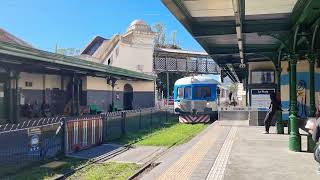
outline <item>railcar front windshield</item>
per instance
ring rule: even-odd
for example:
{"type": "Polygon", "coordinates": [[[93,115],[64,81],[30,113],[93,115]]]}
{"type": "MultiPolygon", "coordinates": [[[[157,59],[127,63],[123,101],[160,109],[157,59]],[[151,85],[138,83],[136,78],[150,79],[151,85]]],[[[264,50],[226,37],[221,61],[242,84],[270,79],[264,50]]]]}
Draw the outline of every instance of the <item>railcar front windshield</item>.
{"type": "Polygon", "coordinates": [[[183,90],[182,86],[181,88],[180,86],[177,90],[178,91],[177,96],[178,99],[182,99],[184,95],[183,90]]]}
{"type": "Polygon", "coordinates": [[[191,87],[185,87],[184,90],[184,98],[187,99],[192,99],[192,94],[191,87]]]}
{"type": "Polygon", "coordinates": [[[216,87],[215,86],[205,85],[201,86],[197,85],[198,86],[181,86],[175,87],[174,94],[174,99],[178,100],[182,99],[186,99],[193,100],[191,99],[199,100],[206,99],[206,100],[210,99],[215,98],[215,91],[216,87]]]}
{"type": "Polygon", "coordinates": [[[195,87],[194,90],[194,97],[197,98],[201,98],[199,99],[206,98],[210,98],[211,96],[211,88],[207,86],[202,86],[198,87],[195,87]]]}

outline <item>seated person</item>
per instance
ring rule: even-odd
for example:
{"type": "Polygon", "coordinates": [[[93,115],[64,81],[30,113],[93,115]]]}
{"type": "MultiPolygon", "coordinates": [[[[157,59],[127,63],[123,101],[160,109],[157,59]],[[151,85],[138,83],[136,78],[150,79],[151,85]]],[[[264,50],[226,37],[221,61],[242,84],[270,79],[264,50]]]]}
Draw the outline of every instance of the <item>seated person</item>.
{"type": "Polygon", "coordinates": [[[28,118],[32,118],[33,116],[33,107],[32,106],[29,102],[25,104],[24,107],[23,115],[28,118]]]}
{"type": "Polygon", "coordinates": [[[64,114],[67,115],[71,115],[72,111],[72,101],[70,100],[65,106],[64,110],[64,114]]]}
{"type": "Polygon", "coordinates": [[[45,117],[51,117],[50,105],[46,102],[48,101],[44,101],[44,102],[41,107],[42,111],[42,115],[45,117]]]}
{"type": "Polygon", "coordinates": [[[41,117],[41,108],[37,101],[35,101],[35,103],[33,105],[33,117],[41,117]]]}

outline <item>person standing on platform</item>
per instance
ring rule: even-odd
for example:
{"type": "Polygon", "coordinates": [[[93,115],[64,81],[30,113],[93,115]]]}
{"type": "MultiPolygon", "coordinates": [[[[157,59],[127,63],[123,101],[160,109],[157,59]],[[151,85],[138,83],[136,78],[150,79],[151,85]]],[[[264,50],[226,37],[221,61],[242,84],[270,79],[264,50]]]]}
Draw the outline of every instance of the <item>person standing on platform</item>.
{"type": "Polygon", "coordinates": [[[281,109],[280,107],[280,103],[277,99],[276,95],[273,91],[270,95],[271,102],[269,108],[269,110],[264,120],[265,130],[264,134],[269,134],[269,131],[271,124],[273,118],[276,113],[277,110],[281,109]]]}
{"type": "Polygon", "coordinates": [[[229,98],[229,104],[231,104],[232,100],[232,92],[230,92],[228,96],[229,98]]]}

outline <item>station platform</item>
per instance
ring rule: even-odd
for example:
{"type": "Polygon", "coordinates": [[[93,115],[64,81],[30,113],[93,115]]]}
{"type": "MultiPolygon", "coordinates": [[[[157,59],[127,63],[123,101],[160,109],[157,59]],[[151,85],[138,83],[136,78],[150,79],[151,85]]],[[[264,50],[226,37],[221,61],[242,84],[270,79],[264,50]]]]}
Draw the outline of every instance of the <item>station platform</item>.
{"type": "MultiPolygon", "coordinates": [[[[198,180],[202,179],[215,180],[274,180],[278,179],[303,180],[316,180],[320,179],[320,175],[316,174],[317,163],[314,161],[312,153],[302,152],[289,152],[288,145],[289,136],[275,134],[275,129],[273,126],[269,134],[262,134],[264,127],[258,126],[249,126],[248,120],[225,120],[223,121],[217,121],[211,125],[204,131],[187,143],[176,147],[170,150],[156,161],[157,166],[142,176],[141,179],[189,179],[198,180]]],[[[307,150],[307,138],[302,135],[302,149],[307,150]]]]}

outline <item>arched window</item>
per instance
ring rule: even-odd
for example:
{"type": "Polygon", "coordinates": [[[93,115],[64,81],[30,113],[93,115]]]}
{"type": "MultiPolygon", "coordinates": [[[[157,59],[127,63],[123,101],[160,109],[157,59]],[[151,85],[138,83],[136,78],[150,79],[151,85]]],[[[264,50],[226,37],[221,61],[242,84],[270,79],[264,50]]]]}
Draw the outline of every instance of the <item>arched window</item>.
{"type": "Polygon", "coordinates": [[[129,84],[125,84],[124,86],[124,90],[123,105],[125,110],[129,110],[133,109],[133,89],[131,85],[129,84]]]}

